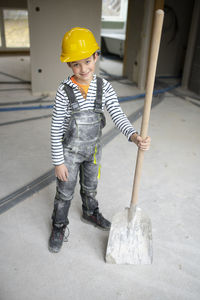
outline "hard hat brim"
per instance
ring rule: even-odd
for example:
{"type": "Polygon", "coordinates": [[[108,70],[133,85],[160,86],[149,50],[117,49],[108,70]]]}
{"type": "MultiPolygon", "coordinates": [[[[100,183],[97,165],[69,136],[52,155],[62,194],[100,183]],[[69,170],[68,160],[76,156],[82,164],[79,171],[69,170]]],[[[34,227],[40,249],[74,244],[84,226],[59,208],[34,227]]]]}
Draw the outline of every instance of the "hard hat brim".
{"type": "Polygon", "coordinates": [[[100,49],[99,47],[96,47],[90,51],[83,52],[78,55],[77,54],[73,55],[73,54],[69,56],[66,56],[66,54],[62,53],[60,57],[61,62],[63,62],[63,63],[76,61],[88,58],[93,55],[96,51],[100,49]]]}

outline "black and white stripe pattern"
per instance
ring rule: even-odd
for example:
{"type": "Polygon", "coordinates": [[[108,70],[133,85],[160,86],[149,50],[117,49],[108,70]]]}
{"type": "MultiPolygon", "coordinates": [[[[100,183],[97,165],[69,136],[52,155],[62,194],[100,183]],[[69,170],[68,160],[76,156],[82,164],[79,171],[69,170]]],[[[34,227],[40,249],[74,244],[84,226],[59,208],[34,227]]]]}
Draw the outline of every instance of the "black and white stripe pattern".
{"type": "MultiPolygon", "coordinates": [[[[76,98],[78,100],[79,104],[81,110],[93,110],[96,96],[96,75],[94,75],[88,90],[87,99],[84,99],[76,84],[73,83],[69,78],[61,83],[57,91],[53,111],[51,131],[51,140],[52,160],[54,165],[59,165],[64,163],[63,149],[62,140],[64,134],[68,126],[71,113],[71,108],[66,93],[64,89],[64,84],[68,84],[69,86],[73,87],[76,98]]],[[[128,139],[136,131],[131,124],[122,110],[120,106],[115,92],[111,85],[107,80],[103,79],[103,91],[102,108],[107,107],[106,108],[115,124],[128,139]]]]}

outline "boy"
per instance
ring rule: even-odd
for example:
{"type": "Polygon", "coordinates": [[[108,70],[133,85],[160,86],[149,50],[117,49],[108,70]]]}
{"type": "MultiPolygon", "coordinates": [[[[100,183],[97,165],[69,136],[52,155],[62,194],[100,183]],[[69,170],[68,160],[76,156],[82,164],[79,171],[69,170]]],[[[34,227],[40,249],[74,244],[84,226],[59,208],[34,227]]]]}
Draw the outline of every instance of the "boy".
{"type": "Polygon", "coordinates": [[[99,211],[98,203],[95,197],[97,192],[97,183],[100,172],[101,146],[101,134],[102,129],[105,125],[105,118],[103,112],[104,106],[108,111],[113,121],[118,128],[125,134],[129,141],[133,142],[143,150],[148,150],[150,143],[150,136],[143,140],[137,133],[122,111],[115,93],[110,83],[94,75],[96,60],[97,62],[99,47],[91,31],[87,29],[76,27],[67,32],[64,36],[62,44],[61,62],[66,62],[73,72],[73,76],[63,81],[59,87],[56,95],[53,113],[51,135],[52,155],[53,163],[55,167],[55,174],[57,178],[57,187],[52,218],[53,223],[51,235],[49,241],[49,251],[56,253],[61,249],[64,238],[66,227],[69,223],[68,218],[68,213],[77,180],[78,173],[80,173],[80,192],[82,200],[82,220],[104,230],[109,230],[111,224],[99,211]]]}

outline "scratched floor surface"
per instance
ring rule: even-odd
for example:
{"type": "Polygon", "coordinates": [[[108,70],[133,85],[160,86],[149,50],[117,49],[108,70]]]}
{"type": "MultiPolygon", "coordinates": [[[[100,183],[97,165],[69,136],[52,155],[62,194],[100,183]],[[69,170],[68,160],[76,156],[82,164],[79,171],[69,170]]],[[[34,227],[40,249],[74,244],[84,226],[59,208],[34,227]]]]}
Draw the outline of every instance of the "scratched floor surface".
{"type": "MultiPolygon", "coordinates": [[[[50,182],[3,212],[0,216],[0,299],[5,300],[67,300],[148,300],[198,300],[200,293],[200,237],[199,233],[200,193],[199,177],[200,173],[199,105],[188,101],[183,97],[166,92],[162,101],[152,109],[149,130],[152,140],[151,150],[145,154],[138,206],[148,214],[152,221],[153,241],[153,265],[116,265],[106,264],[104,258],[109,234],[81,222],[81,204],[78,185],[77,185],[70,213],[70,236],[59,254],[48,253],[47,245],[50,229],[50,218],[55,190],[55,181],[50,182]]],[[[52,169],[49,138],[51,110],[40,110],[0,112],[0,127],[1,145],[0,161],[1,165],[0,176],[0,200],[24,187],[52,169]]],[[[130,202],[136,154],[136,147],[127,141],[121,133],[109,139],[103,150],[101,179],[99,183],[98,196],[101,210],[107,218],[112,219],[113,215],[125,208],[130,202]]],[[[18,101],[37,100],[31,95],[29,83],[13,84],[3,83],[0,88],[5,91],[0,91],[0,108],[22,106],[26,104],[11,104],[18,101]]],[[[29,82],[29,57],[13,58],[17,70],[13,75],[29,82]]],[[[121,97],[139,94],[137,88],[125,82],[113,81],[113,85],[121,97]]],[[[143,99],[122,103],[123,110],[129,117],[143,106],[143,99]]],[[[5,60],[0,62],[2,72],[10,74],[11,67],[5,60]]],[[[107,113],[107,127],[104,134],[111,132],[113,125],[107,113]]],[[[0,73],[0,81],[15,81],[15,79],[0,73]]],[[[114,73],[120,75],[121,66],[111,61],[112,68],[120,68],[114,73]]],[[[139,131],[142,119],[138,117],[134,125],[139,131]]],[[[53,99],[48,97],[40,101],[51,104],[53,99]]],[[[109,63],[102,63],[103,70],[109,63]]]]}

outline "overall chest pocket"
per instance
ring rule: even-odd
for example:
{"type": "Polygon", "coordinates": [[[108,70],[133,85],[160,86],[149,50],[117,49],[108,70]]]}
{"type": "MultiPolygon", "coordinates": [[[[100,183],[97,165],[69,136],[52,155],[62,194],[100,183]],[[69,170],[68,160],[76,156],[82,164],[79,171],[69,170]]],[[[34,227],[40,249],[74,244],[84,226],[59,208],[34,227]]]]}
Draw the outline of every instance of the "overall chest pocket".
{"type": "Polygon", "coordinates": [[[93,141],[97,140],[100,135],[101,130],[100,126],[101,124],[100,120],[93,121],[91,122],[84,120],[76,120],[77,132],[78,137],[79,141],[84,141],[86,142],[93,141]]]}

